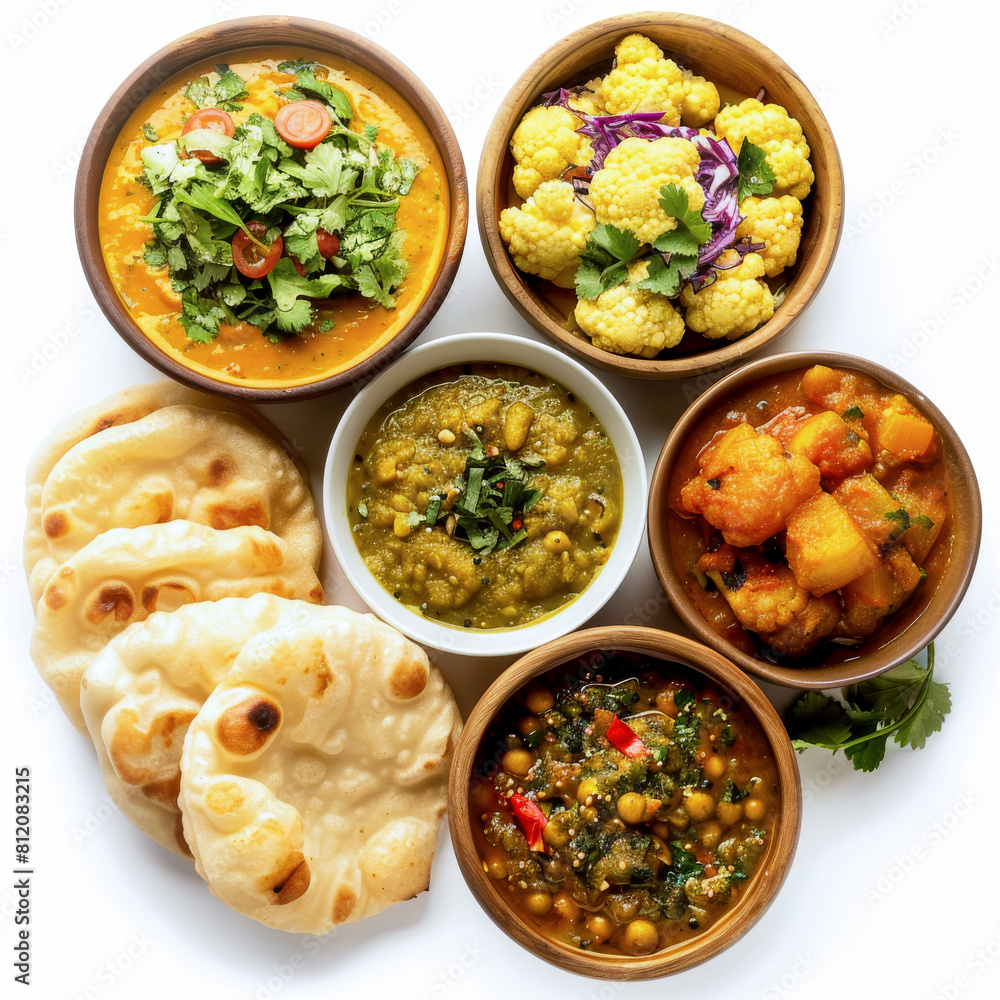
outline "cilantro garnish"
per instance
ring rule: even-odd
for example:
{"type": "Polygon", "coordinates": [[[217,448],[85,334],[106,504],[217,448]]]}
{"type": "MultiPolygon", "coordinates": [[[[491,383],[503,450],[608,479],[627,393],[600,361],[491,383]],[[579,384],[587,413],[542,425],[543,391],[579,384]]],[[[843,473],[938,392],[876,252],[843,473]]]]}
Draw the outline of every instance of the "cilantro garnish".
{"type": "Polygon", "coordinates": [[[278,71],[295,74],[296,82],[293,87],[285,91],[283,96],[288,100],[317,99],[327,103],[344,125],[348,124],[353,116],[353,110],[349,99],[343,91],[320,79],[316,75],[319,63],[302,60],[286,60],[278,65],[278,71]]]}
{"type": "Polygon", "coordinates": [[[861,419],[865,416],[864,411],[856,404],[846,409],[842,415],[843,420],[861,419]]]}
{"type": "Polygon", "coordinates": [[[768,194],[772,192],[775,180],[775,174],[766,160],[763,149],[744,139],[737,161],[739,176],[737,197],[740,203],[749,195],[768,194]]]}
{"type": "Polygon", "coordinates": [[[586,245],[580,252],[580,261],[575,280],[578,297],[588,300],[596,299],[601,293],[626,281],[628,273],[628,265],[641,248],[641,244],[633,234],[609,224],[600,223],[589,233],[586,245]]]}
{"type": "Polygon", "coordinates": [[[143,135],[146,140],[150,142],[157,142],[159,139],[159,135],[155,128],[148,122],[145,122],[142,127],[143,135]]]}
{"type": "Polygon", "coordinates": [[[472,428],[463,431],[474,446],[466,461],[466,467],[458,483],[459,493],[450,509],[445,508],[441,497],[433,497],[423,515],[416,514],[414,527],[421,522],[431,527],[455,517],[453,536],[467,541],[476,553],[485,554],[512,548],[528,537],[523,525],[523,515],[533,509],[543,495],[541,490],[530,486],[534,471],[525,462],[503,454],[487,455],[479,437],[472,428]]]}
{"type": "Polygon", "coordinates": [[[921,750],[930,734],[940,730],[944,719],[951,709],[951,698],[947,685],[933,680],[934,649],[933,643],[927,647],[927,667],[922,667],[914,658],[879,676],[842,689],[838,698],[815,691],[806,692],[793,704],[786,718],[786,726],[798,753],[814,746],[834,751],[842,750],[856,770],[873,771],[883,760],[889,736],[899,745],[921,750]]]}
{"type": "Polygon", "coordinates": [[[689,207],[688,191],[676,184],[667,184],[660,189],[659,203],[668,216],[676,218],[676,227],[658,236],[653,243],[654,249],[662,252],[697,258],[699,246],[711,238],[711,227],[702,217],[700,211],[689,207]]]}
{"type": "Polygon", "coordinates": [[[217,107],[228,112],[241,110],[243,105],[237,102],[249,97],[246,81],[225,64],[219,64],[216,68],[220,78],[214,85],[210,83],[208,77],[199,77],[190,84],[185,93],[188,99],[199,108],[217,107]]]}

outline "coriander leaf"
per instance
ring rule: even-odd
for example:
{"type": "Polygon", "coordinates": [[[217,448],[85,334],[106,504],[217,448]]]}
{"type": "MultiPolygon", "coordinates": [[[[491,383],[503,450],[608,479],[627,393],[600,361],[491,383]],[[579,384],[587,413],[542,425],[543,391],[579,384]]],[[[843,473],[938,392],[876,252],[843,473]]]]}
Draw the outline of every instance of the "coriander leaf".
{"type": "Polygon", "coordinates": [[[185,97],[199,108],[203,108],[211,106],[214,96],[211,85],[207,77],[204,76],[194,79],[185,92],[185,97]]]}
{"type": "Polygon", "coordinates": [[[245,80],[223,63],[215,67],[220,76],[213,89],[216,106],[227,111],[237,111],[242,109],[242,105],[235,103],[249,97],[249,92],[245,80]]]}
{"type": "Polygon", "coordinates": [[[333,273],[309,277],[299,275],[289,257],[282,257],[267,275],[267,281],[270,286],[278,311],[290,312],[298,298],[317,299],[325,299],[343,286],[344,279],[341,275],[333,273]]]}
{"type": "Polygon", "coordinates": [[[697,265],[697,256],[688,257],[674,252],[667,262],[661,254],[655,254],[648,258],[647,277],[635,283],[635,287],[647,290],[670,297],[676,296],[683,280],[693,272],[697,265]]]}
{"type": "Polygon", "coordinates": [[[850,722],[844,709],[836,700],[816,691],[808,691],[795,702],[792,708],[792,723],[789,727],[791,735],[798,741],[830,748],[851,738],[851,729],[850,722]]]}
{"type": "Polygon", "coordinates": [[[864,411],[856,404],[848,408],[842,415],[843,419],[847,420],[854,419],[860,419],[864,417],[864,411]]]}
{"type": "Polygon", "coordinates": [[[775,180],[774,171],[766,161],[764,150],[745,139],[744,140],[737,161],[739,175],[737,199],[741,203],[747,195],[768,194],[772,192],[775,180]]]}
{"type": "Polygon", "coordinates": [[[290,59],[281,61],[277,67],[278,72],[294,75],[303,70],[314,72],[319,67],[319,63],[313,60],[297,59],[290,59]]]}
{"type": "Polygon", "coordinates": [[[144,260],[147,266],[153,269],[159,269],[167,266],[167,248],[159,239],[154,239],[144,243],[144,260]]]}
{"type": "Polygon", "coordinates": [[[145,122],[142,127],[143,135],[146,140],[154,143],[159,141],[159,135],[155,128],[148,122],[145,122]]]}
{"type": "Polygon", "coordinates": [[[687,256],[697,256],[699,247],[711,238],[711,227],[703,218],[700,211],[689,207],[688,191],[676,184],[671,183],[661,187],[658,201],[665,213],[676,220],[676,226],[656,238],[653,243],[654,249],[663,252],[675,253],[687,256]]]}
{"type": "Polygon", "coordinates": [[[931,530],[934,525],[934,521],[927,514],[918,514],[910,518],[912,524],[918,525],[925,530],[931,530]]]}
{"type": "Polygon", "coordinates": [[[632,233],[608,224],[600,223],[589,234],[584,248],[580,252],[580,262],[575,281],[578,296],[588,300],[593,300],[604,291],[623,283],[628,275],[627,265],[639,251],[641,244],[632,233]]]}
{"type": "Polygon", "coordinates": [[[197,342],[207,343],[213,341],[218,334],[225,314],[221,307],[211,299],[200,297],[194,289],[189,289],[182,295],[182,309],[179,320],[185,331],[188,338],[197,342]]]}
{"type": "Polygon", "coordinates": [[[906,510],[901,507],[894,511],[886,512],[885,518],[895,523],[894,533],[889,537],[894,538],[910,527],[910,519],[906,510]]]}
{"type": "Polygon", "coordinates": [[[286,99],[296,99],[300,95],[317,97],[331,106],[336,115],[344,125],[348,124],[353,116],[353,109],[349,98],[343,91],[316,77],[312,68],[301,67],[296,73],[295,87],[285,92],[286,99]]]}
{"type": "Polygon", "coordinates": [[[615,259],[627,263],[635,257],[641,245],[639,241],[630,231],[620,229],[612,225],[600,223],[592,230],[588,239],[588,243],[592,242],[603,249],[615,259]]]}
{"type": "Polygon", "coordinates": [[[249,231],[231,204],[227,201],[216,196],[208,183],[198,182],[187,188],[177,188],[174,192],[174,201],[208,213],[245,231],[256,243],[260,243],[249,231]]]}
{"type": "Polygon", "coordinates": [[[889,731],[883,730],[871,734],[862,741],[844,748],[845,755],[852,763],[854,769],[867,772],[875,770],[884,758],[889,731]]]}
{"type": "Polygon", "coordinates": [[[291,158],[282,160],[281,168],[285,173],[297,178],[314,197],[327,198],[347,193],[355,186],[358,178],[358,171],[348,165],[343,152],[331,143],[322,143],[307,152],[301,165],[291,158]]]}
{"type": "Polygon", "coordinates": [[[285,333],[293,334],[301,332],[312,323],[312,307],[309,301],[303,298],[293,300],[289,309],[276,308],[274,314],[274,322],[278,329],[285,333]]]}

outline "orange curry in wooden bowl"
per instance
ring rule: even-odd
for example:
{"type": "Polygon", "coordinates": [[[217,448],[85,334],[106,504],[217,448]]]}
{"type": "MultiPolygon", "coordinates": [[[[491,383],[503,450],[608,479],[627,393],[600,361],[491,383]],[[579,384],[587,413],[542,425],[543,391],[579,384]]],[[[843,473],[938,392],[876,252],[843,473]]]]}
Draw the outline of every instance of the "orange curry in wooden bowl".
{"type": "Polygon", "coordinates": [[[247,19],[242,34],[223,24],[170,46],[137,70],[136,97],[117,92],[95,126],[101,138],[80,171],[77,206],[83,267],[111,324],[151,363],[188,384],[259,401],[306,398],[351,382],[392,358],[415,337],[438,308],[458,266],[466,228],[467,199],[461,155],[439,107],[406,69],[366,41],[330,26],[288,18],[247,19]],[[276,25],[266,45],[235,47],[261,36],[263,21],[276,25]],[[323,44],[344,36],[335,58],[323,44]]]}

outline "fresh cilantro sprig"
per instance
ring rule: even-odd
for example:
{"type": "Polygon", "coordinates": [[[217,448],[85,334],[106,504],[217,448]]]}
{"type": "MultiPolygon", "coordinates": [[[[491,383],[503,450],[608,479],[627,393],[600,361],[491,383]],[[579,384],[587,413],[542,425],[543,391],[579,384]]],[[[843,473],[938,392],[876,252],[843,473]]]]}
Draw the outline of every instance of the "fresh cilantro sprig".
{"type": "Polygon", "coordinates": [[[653,244],[655,250],[665,253],[677,254],[687,257],[697,257],[699,247],[711,238],[711,227],[702,217],[700,210],[690,207],[688,192],[681,186],[672,183],[662,186],[658,202],[665,213],[676,220],[676,226],[657,237],[653,244]]]}
{"type": "Polygon", "coordinates": [[[214,107],[230,112],[242,110],[241,101],[250,96],[245,80],[225,64],[220,64],[215,67],[219,77],[214,85],[210,83],[208,77],[199,77],[190,84],[186,91],[186,97],[200,109],[214,107]]]}
{"type": "Polygon", "coordinates": [[[922,749],[931,734],[940,730],[945,717],[951,709],[951,698],[947,685],[934,680],[934,643],[927,647],[927,667],[923,667],[914,658],[879,676],[842,689],[838,698],[815,691],[806,692],[792,705],[786,717],[786,727],[798,752],[814,747],[843,752],[856,770],[873,771],[883,761],[889,736],[900,746],[922,749]]]}
{"type": "Polygon", "coordinates": [[[771,194],[776,179],[773,170],[766,161],[764,150],[744,138],[737,161],[739,175],[737,196],[740,204],[747,195],[771,194]]]}
{"type": "Polygon", "coordinates": [[[296,74],[296,83],[293,87],[285,91],[283,95],[286,100],[318,99],[329,105],[344,125],[348,125],[353,116],[353,110],[348,96],[341,90],[316,76],[316,72],[320,65],[316,62],[303,60],[285,60],[277,66],[279,72],[292,73],[296,74]]]}
{"type": "Polygon", "coordinates": [[[642,245],[632,233],[609,224],[598,223],[589,235],[585,246],[580,252],[580,261],[575,280],[577,293],[580,298],[588,300],[596,299],[601,293],[626,281],[628,274],[628,265],[638,253],[642,245]]]}

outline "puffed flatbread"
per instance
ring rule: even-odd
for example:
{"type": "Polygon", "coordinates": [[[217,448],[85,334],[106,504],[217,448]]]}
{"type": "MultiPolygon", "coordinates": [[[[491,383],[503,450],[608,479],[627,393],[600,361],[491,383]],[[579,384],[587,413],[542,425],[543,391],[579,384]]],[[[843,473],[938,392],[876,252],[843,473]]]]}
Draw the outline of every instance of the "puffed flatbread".
{"type": "MultiPolygon", "coordinates": [[[[30,581],[31,572],[42,557],[48,555],[48,544],[41,524],[41,497],[45,480],[59,460],[76,444],[109,428],[133,422],[164,406],[189,405],[238,413],[265,432],[294,456],[294,452],[278,431],[251,408],[241,403],[194,390],[167,378],[152,383],[136,385],[120,391],[95,404],[65,418],[37,448],[28,466],[26,480],[26,504],[28,512],[24,544],[24,568],[30,581]]],[[[40,596],[44,579],[32,595],[33,606],[40,596]]]]}
{"type": "Polygon", "coordinates": [[[180,782],[180,758],[187,727],[211,692],[230,669],[239,651],[253,636],[318,612],[317,605],[263,593],[247,598],[227,597],[212,603],[189,604],[170,612],[158,612],[115,637],[93,661],[84,675],[80,701],[110,795],[126,817],[148,836],[176,853],[192,857],[183,835],[177,798],[180,782]]]}
{"type": "Polygon", "coordinates": [[[162,407],[137,420],[109,428],[76,443],[54,464],[42,487],[38,515],[46,546],[44,552],[31,540],[29,584],[35,603],[55,570],[82,547],[106,530],[184,519],[223,529],[252,523],[278,534],[299,550],[314,568],[318,567],[322,541],[318,519],[310,491],[289,455],[268,436],[237,414],[184,405],[162,407]]]}
{"type": "Polygon", "coordinates": [[[131,623],[143,620],[156,611],[170,611],[184,605],[230,597],[247,597],[262,592],[321,604],[323,587],[304,555],[281,538],[255,525],[219,530],[183,519],[159,524],[107,530],[83,547],[52,575],[38,604],[30,651],[37,668],[73,724],[86,735],[87,729],[80,706],[80,682],[87,667],[104,646],[131,623]]]}
{"type": "Polygon", "coordinates": [[[439,822],[445,811],[449,761],[461,722],[452,694],[422,649],[372,616],[341,609],[325,609],[336,614],[315,614],[250,640],[189,727],[182,756],[180,802],[186,838],[199,871],[214,893],[232,908],[273,928],[322,935],[338,924],[363,918],[427,889],[439,822]]]}

